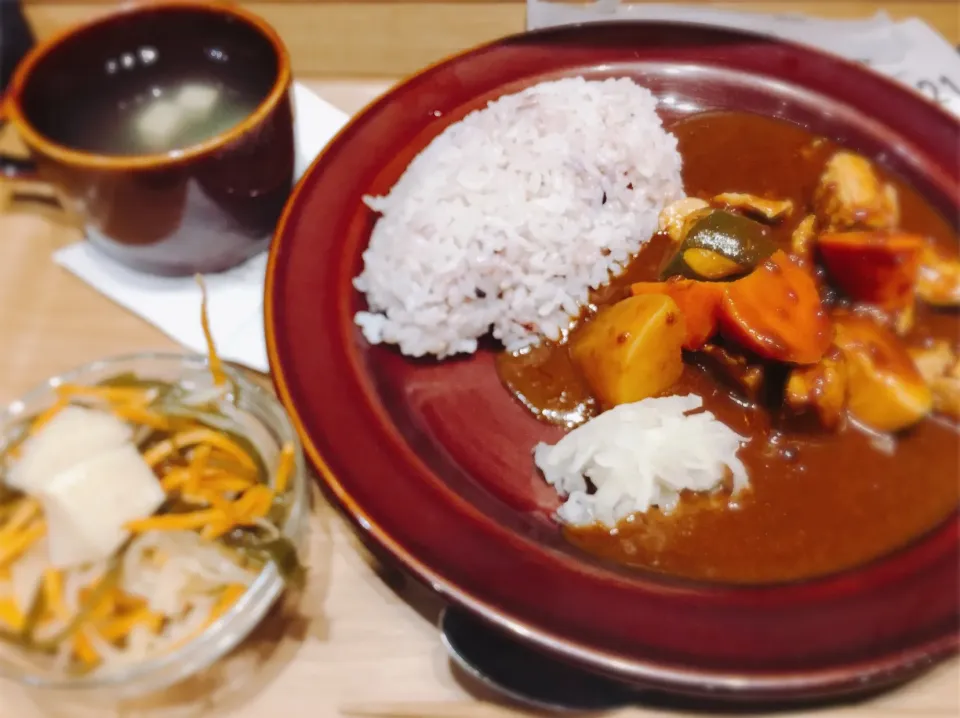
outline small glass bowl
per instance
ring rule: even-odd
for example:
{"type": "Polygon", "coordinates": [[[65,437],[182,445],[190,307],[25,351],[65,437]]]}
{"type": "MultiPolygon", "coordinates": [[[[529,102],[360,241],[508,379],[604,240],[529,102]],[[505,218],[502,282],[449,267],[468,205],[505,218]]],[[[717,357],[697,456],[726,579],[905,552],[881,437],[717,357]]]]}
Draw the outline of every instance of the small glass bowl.
{"type": "MultiPolygon", "coordinates": [[[[97,703],[129,700],[165,689],[205,670],[240,644],[260,622],[285,589],[285,583],[274,563],[268,563],[238,602],[199,637],[177,650],[149,660],[83,676],[72,676],[52,667],[44,668],[36,657],[0,642],[0,676],[47,695],[55,693],[66,700],[97,703]]],[[[4,450],[18,422],[47,408],[57,399],[56,388],[63,384],[92,384],[113,376],[130,373],[139,377],[202,387],[212,385],[208,358],[198,355],[166,353],[142,353],[102,359],[50,378],[0,411],[0,453],[4,450]]],[[[225,372],[238,389],[237,405],[243,419],[252,428],[247,437],[258,448],[267,466],[274,467],[281,447],[288,441],[295,446],[295,468],[289,484],[293,501],[281,534],[292,541],[302,556],[306,548],[309,502],[307,480],[300,441],[280,402],[270,392],[226,366],[225,372]]]]}

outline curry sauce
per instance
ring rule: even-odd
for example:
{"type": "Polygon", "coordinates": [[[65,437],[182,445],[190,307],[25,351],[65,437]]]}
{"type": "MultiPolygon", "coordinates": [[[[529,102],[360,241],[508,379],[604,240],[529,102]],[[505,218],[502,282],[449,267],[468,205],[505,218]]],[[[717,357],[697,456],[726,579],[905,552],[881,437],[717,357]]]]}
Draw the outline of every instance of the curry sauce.
{"type": "MultiPolygon", "coordinates": [[[[658,509],[629,517],[612,530],[601,526],[564,529],[570,542],[603,559],[691,578],[733,582],[766,582],[802,579],[846,569],[895,550],[938,525],[956,510],[960,497],[960,436],[954,423],[941,417],[929,417],[891,441],[848,427],[838,432],[781,421],[763,400],[749,401],[691,359],[669,394],[698,394],[707,409],[749,441],[739,454],[750,475],[751,488],[732,498],[727,494],[685,495],[676,511],[664,516],[658,509]]],[[[770,237],[783,247],[806,213],[825,162],[839,147],[793,124],[738,112],[691,116],[672,126],[684,163],[684,182],[688,196],[706,198],[730,191],[792,201],[796,210],[786,221],[771,227],[770,237]]],[[[570,358],[566,343],[543,345],[519,354],[501,354],[497,368],[504,385],[540,419],[572,428],[598,413],[599,406],[570,358]]],[[[912,189],[893,177],[884,177],[898,189],[902,229],[932,238],[948,255],[957,256],[956,231],[912,189]]],[[[628,297],[632,282],[655,281],[670,240],[658,234],[620,276],[591,296],[591,311],[628,297]]],[[[956,309],[938,310],[918,304],[914,326],[904,340],[908,345],[922,345],[932,339],[947,339],[954,347],[960,337],[960,323],[956,309]]]]}

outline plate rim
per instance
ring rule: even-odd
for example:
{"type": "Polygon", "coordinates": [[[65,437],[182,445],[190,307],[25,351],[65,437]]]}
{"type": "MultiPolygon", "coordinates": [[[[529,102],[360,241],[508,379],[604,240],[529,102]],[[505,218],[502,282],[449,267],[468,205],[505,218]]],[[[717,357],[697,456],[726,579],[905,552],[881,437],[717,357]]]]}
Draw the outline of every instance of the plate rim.
{"type": "MultiPolygon", "coordinates": [[[[700,668],[683,669],[602,650],[535,626],[469,593],[419,559],[374,520],[352,496],[308,434],[286,376],[278,343],[276,315],[277,277],[283,239],[309,179],[323,163],[329,151],[381,105],[390,101],[398,90],[444,66],[519,40],[573,34],[585,28],[600,29],[605,25],[639,25],[708,31],[720,36],[787,47],[847,67],[911,101],[956,123],[953,117],[925,96],[845,59],[800,44],[761,34],[699,23],[633,20],[622,22],[602,22],[560,26],[507,36],[448,56],[403,79],[355,113],[313,161],[292,192],[276,228],[267,263],[264,300],[264,317],[269,361],[275,387],[301,437],[305,450],[319,475],[351,522],[419,579],[446,598],[480,615],[483,619],[517,637],[552,653],[630,682],[659,686],[686,693],[723,697],[724,691],[737,700],[834,696],[859,692],[903,681],[957,650],[960,638],[956,633],[910,644],[910,649],[889,651],[878,658],[841,662],[838,666],[772,673],[743,671],[711,671],[700,668]]],[[[960,523],[960,513],[956,512],[918,541],[923,544],[933,540],[934,535],[954,532],[960,523]]]]}

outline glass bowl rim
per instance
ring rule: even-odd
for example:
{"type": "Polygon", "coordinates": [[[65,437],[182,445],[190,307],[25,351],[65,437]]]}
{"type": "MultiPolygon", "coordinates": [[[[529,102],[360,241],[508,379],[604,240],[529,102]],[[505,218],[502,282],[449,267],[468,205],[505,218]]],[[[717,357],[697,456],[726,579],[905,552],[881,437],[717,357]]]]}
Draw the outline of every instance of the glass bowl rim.
{"type": "MultiPolygon", "coordinates": [[[[275,563],[267,563],[244,593],[226,613],[205,629],[201,635],[175,650],[150,659],[122,666],[104,673],[95,672],[87,676],[55,678],[42,677],[20,668],[11,669],[9,663],[0,659],[0,676],[34,689],[89,691],[116,688],[161,674],[179,664],[200,665],[176,679],[175,683],[212,664],[234,649],[251,630],[259,624],[270,608],[285,590],[284,581],[275,563]],[[234,635],[228,634],[231,628],[236,629],[234,635]]],[[[299,437],[284,407],[275,395],[244,375],[237,367],[250,371],[257,371],[234,363],[224,362],[222,367],[225,374],[240,387],[243,397],[255,396],[254,405],[265,406],[271,415],[270,428],[280,434],[281,441],[293,443],[295,450],[295,469],[292,483],[294,499],[281,531],[285,535],[296,535],[304,530],[309,498],[304,457],[299,437]]],[[[209,356],[194,352],[174,352],[146,351],[113,355],[87,362],[50,376],[0,407],[0,426],[17,416],[28,403],[40,400],[58,386],[93,372],[101,371],[113,365],[140,362],[176,363],[182,368],[210,368],[209,356]]],[[[258,415],[257,421],[268,424],[258,415]]]]}

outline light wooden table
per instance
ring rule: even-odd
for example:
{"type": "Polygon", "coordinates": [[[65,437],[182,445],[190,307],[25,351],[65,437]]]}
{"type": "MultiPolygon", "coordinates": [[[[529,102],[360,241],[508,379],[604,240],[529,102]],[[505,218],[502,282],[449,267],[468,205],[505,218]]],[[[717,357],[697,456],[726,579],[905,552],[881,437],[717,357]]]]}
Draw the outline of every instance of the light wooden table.
{"type": "MultiPolygon", "coordinates": [[[[436,597],[371,560],[342,519],[321,500],[316,503],[310,560],[311,577],[305,601],[274,614],[239,652],[212,671],[148,704],[125,708],[122,716],[266,718],[274,714],[289,718],[321,718],[365,711],[364,715],[460,718],[492,718],[523,715],[518,711],[493,702],[492,697],[451,670],[434,627],[441,606],[436,597]]],[[[77,230],[57,224],[55,218],[15,212],[16,206],[0,217],[0,403],[6,402],[54,372],[109,354],[150,349],[174,349],[173,342],[142,321],[124,311],[49,261],[52,250],[81,238],[77,230]]],[[[960,663],[951,660],[908,686],[866,703],[792,714],[830,718],[956,718],[960,713],[960,663]]],[[[115,713],[36,701],[15,686],[0,683],[0,718],[39,718],[43,716],[107,716],[115,713]]],[[[387,87],[387,82],[308,82],[320,94],[346,111],[356,110],[387,87]]],[[[687,715],[681,712],[639,707],[610,714],[619,717],[646,718],[687,715]]]]}

